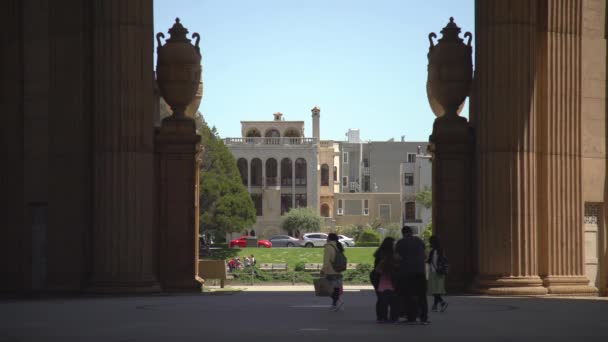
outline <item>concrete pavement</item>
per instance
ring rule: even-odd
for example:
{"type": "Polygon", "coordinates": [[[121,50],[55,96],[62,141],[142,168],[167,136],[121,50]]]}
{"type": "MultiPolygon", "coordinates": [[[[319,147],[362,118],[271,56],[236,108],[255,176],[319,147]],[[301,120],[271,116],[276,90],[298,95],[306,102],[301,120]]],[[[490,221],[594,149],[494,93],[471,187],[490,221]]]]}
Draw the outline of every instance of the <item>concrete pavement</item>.
{"type": "Polygon", "coordinates": [[[608,301],[601,299],[525,298],[496,298],[469,296],[446,297],[451,305],[445,313],[431,313],[429,326],[387,325],[376,324],[374,310],[375,294],[365,287],[347,287],[344,296],[345,304],[343,312],[328,311],[329,299],[314,296],[311,286],[259,287],[241,287],[242,291],[214,291],[203,294],[189,294],[125,297],[87,296],[32,299],[7,299],[0,301],[0,342],[34,341],[257,341],[369,341],[407,339],[420,341],[608,341],[608,301]]]}

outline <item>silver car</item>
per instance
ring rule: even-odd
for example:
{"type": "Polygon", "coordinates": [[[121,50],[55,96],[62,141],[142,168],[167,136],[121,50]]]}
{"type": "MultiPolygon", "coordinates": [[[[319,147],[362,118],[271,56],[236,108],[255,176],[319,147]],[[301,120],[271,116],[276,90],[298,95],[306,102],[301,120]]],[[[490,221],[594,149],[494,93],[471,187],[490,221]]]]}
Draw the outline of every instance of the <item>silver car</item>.
{"type": "Polygon", "coordinates": [[[309,248],[316,247],[323,247],[326,243],[328,234],[324,233],[307,233],[302,235],[301,234],[299,244],[300,246],[309,248]]]}
{"type": "Polygon", "coordinates": [[[275,235],[277,236],[273,236],[268,239],[272,244],[273,247],[292,247],[299,246],[301,241],[296,238],[286,235],[275,235]]]}

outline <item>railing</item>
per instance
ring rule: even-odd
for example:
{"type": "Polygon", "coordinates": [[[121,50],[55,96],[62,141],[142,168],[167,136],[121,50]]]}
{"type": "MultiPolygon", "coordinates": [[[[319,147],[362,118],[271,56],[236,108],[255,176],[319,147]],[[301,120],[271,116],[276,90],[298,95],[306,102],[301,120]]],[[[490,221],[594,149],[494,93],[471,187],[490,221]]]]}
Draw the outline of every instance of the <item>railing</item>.
{"type": "Polygon", "coordinates": [[[223,142],[227,145],[262,145],[260,144],[269,145],[313,145],[317,143],[316,138],[289,137],[271,137],[267,138],[257,137],[241,137],[237,138],[225,138],[223,142]]]}
{"type": "Polygon", "coordinates": [[[319,142],[319,146],[322,148],[333,148],[333,144],[334,142],[330,140],[331,141],[321,141],[319,142]]]}
{"type": "Polygon", "coordinates": [[[369,167],[363,167],[362,170],[362,174],[365,175],[369,175],[367,176],[371,175],[371,172],[369,167]]]}
{"type": "Polygon", "coordinates": [[[349,191],[352,192],[359,192],[359,183],[357,182],[350,182],[349,187],[349,191]]]}

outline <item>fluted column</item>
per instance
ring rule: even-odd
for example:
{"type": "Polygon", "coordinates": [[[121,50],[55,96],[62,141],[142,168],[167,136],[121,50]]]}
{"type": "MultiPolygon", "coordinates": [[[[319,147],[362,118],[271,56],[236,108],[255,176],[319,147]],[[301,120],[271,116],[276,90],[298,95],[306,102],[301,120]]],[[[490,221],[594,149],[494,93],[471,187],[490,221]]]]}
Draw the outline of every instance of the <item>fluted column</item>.
{"type": "Polygon", "coordinates": [[[542,23],[539,46],[539,99],[537,108],[539,112],[540,163],[539,168],[539,256],[540,274],[550,294],[596,294],[597,289],[588,285],[589,281],[585,275],[584,266],[583,235],[583,212],[581,175],[581,58],[582,0],[543,0],[539,9],[542,23]]]}
{"type": "Polygon", "coordinates": [[[523,295],[547,293],[538,274],[537,239],[537,191],[535,185],[537,178],[537,146],[535,133],[538,122],[538,114],[534,107],[535,93],[537,26],[537,0],[512,0],[508,1],[476,1],[476,61],[474,122],[477,136],[476,151],[478,162],[477,205],[477,230],[479,249],[479,261],[476,288],[483,293],[523,295]]]}
{"type": "Polygon", "coordinates": [[[89,290],[96,292],[135,292],[156,291],[160,289],[155,275],[157,254],[153,216],[153,106],[152,49],[153,37],[152,0],[94,0],[92,9],[93,23],[92,50],[93,96],[93,213],[92,226],[93,260],[92,275],[89,290]]]}

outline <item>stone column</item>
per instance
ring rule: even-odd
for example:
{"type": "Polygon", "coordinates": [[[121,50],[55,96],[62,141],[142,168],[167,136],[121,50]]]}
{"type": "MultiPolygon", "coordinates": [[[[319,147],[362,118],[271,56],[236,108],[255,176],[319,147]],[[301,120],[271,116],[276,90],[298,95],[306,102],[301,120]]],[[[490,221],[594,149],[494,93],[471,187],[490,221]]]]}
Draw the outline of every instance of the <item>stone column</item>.
{"type": "Polygon", "coordinates": [[[588,285],[589,281],[585,275],[584,264],[583,238],[584,234],[581,171],[581,64],[582,0],[546,0],[539,9],[539,16],[542,22],[539,45],[539,62],[537,72],[539,82],[537,108],[539,115],[538,125],[539,139],[538,197],[539,241],[539,272],[550,294],[597,294],[597,289],[588,285]]]}
{"type": "Polygon", "coordinates": [[[251,194],[251,159],[248,159],[247,162],[247,175],[248,175],[247,179],[248,185],[247,183],[248,191],[251,194]]]}
{"type": "Polygon", "coordinates": [[[295,169],[296,164],[295,162],[296,158],[291,161],[292,167],[292,208],[295,208],[295,203],[296,183],[295,174],[296,176],[295,169]]]}
{"type": "Polygon", "coordinates": [[[450,261],[450,270],[446,284],[450,292],[463,292],[471,286],[473,275],[473,230],[471,202],[473,139],[469,124],[465,118],[454,115],[436,118],[430,139],[433,157],[432,170],[433,210],[432,209],[433,234],[440,237],[446,255],[450,261]]]}
{"type": "Polygon", "coordinates": [[[507,1],[476,1],[476,49],[475,104],[474,111],[476,139],[477,175],[477,232],[479,248],[478,276],[475,285],[478,290],[486,294],[527,295],[547,294],[538,273],[537,238],[537,153],[536,130],[538,123],[538,113],[534,106],[536,99],[534,90],[536,73],[537,17],[538,0],[511,0],[507,1]]]}
{"type": "Polygon", "coordinates": [[[160,290],[156,275],[156,244],[153,214],[154,205],[153,162],[153,97],[152,59],[153,39],[152,0],[134,0],[127,3],[121,0],[95,0],[92,5],[93,29],[92,43],[93,113],[93,158],[92,259],[92,273],[88,290],[94,292],[147,292],[160,290]]]}
{"type": "Polygon", "coordinates": [[[160,213],[159,218],[160,240],[160,279],[163,290],[172,291],[200,291],[203,280],[198,276],[199,238],[199,177],[202,148],[200,141],[200,136],[196,134],[196,129],[194,119],[187,117],[177,117],[173,115],[163,120],[159,133],[156,138],[157,149],[160,162],[160,213]]]}

